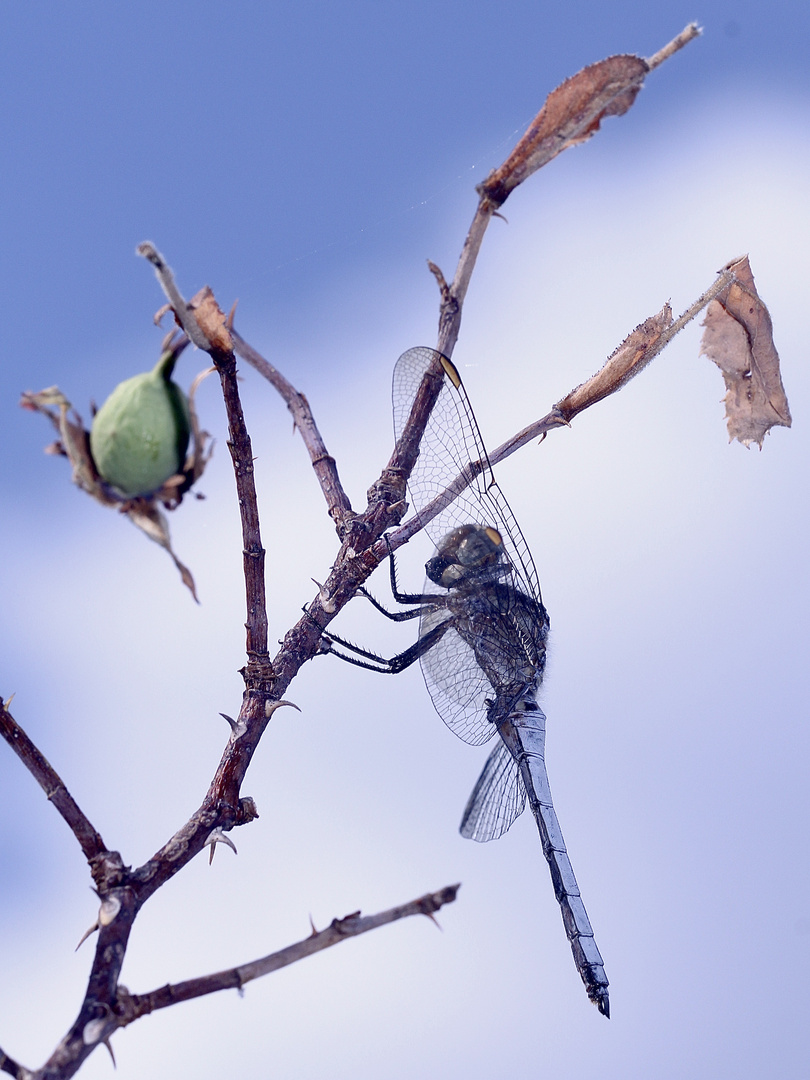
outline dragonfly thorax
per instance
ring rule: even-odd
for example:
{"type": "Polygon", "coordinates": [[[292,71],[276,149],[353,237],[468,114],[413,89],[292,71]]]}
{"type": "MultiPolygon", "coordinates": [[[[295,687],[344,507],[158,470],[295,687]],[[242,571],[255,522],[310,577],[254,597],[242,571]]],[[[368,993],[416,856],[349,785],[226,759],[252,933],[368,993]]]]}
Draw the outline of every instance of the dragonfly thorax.
{"type": "Polygon", "coordinates": [[[499,532],[491,527],[468,524],[457,528],[444,536],[437,546],[436,553],[426,564],[426,573],[429,580],[448,589],[455,587],[472,576],[476,576],[497,566],[502,560],[504,549],[503,540],[499,532]]]}

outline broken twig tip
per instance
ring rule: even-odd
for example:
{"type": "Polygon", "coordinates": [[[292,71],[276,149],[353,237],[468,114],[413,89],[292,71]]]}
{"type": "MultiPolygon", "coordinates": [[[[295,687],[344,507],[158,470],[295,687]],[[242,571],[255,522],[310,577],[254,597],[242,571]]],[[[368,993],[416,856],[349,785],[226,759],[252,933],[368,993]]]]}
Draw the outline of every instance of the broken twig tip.
{"type": "Polygon", "coordinates": [[[697,22],[692,22],[685,27],[676,37],[651,57],[647,58],[646,62],[650,71],[653,70],[702,33],[702,29],[697,22]]]}
{"type": "Polygon", "coordinates": [[[157,250],[155,246],[152,242],[146,241],[138,244],[135,250],[136,255],[143,257],[148,261],[157,269],[162,269],[166,267],[165,261],[157,250]]]}

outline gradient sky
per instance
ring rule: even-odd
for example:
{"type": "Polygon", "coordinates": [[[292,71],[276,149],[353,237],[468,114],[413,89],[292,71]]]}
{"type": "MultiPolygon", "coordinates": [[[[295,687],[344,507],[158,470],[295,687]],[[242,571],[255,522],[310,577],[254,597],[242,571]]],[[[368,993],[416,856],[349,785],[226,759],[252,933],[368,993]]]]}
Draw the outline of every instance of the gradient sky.
{"type": "MultiPolygon", "coordinates": [[[[66,463],[42,455],[51,429],[17,406],[20,391],[58,384],[80,410],[156,360],[161,336],[150,321],[163,296],[134,245],[149,238],[165,253],[187,295],[210,283],[224,307],[239,299],[238,328],[307,395],[356,508],[391,451],[390,371],[405,348],[435,342],[437,299],[427,257],[451,274],[475,205],[474,185],[505,156],[550,89],[584,65],[615,52],[653,53],[694,18],[706,33],[650,77],[633,110],[520,188],[486,236],[455,355],[488,445],[495,446],[591,374],[629,331],[669,299],[678,313],[709,285],[719,267],[745,251],[772,316],[795,426],[769,434],[762,453],[726,443],[721,376],[699,353],[699,327],[690,328],[629,388],[501,466],[498,476],[533,550],[553,628],[544,706],[549,718],[548,765],[557,811],[612,986],[609,1023],[588,1003],[571,959],[533,822],[525,814],[502,841],[481,846],[459,838],[458,819],[487,751],[467,748],[436,717],[418,670],[391,681],[318,657],[288,692],[303,712],[279,711],[245,782],[262,816],[234,837],[240,852],[195,861],[147,905],[133,932],[122,981],[139,992],[262,956],[357,908],[370,913],[459,880],[463,889],[439,921],[405,920],[231,993],[169,1009],[113,1037],[120,1079],[269,1075],[305,1080],[531,1077],[617,1080],[806,1077],[804,982],[809,960],[807,671],[807,287],[801,261],[810,241],[810,8],[794,3],[663,3],[427,2],[31,3],[4,6],[2,283],[5,302],[5,361],[0,368],[3,695],[104,837],[132,865],[146,860],[198,806],[228,734],[219,713],[239,710],[244,622],[238,523],[217,386],[209,379],[199,405],[218,446],[200,490],[171,520],[177,551],[195,572],[202,605],[194,606],[163,553],[71,485],[66,463]]],[[[93,948],[72,949],[97,912],[85,865],[66,827],[11,753],[0,748],[0,1047],[30,1067],[39,1066],[76,1016],[93,948]]],[[[328,572],[337,543],[308,463],[282,402],[249,370],[242,385],[254,442],[269,573],[271,640],[281,637],[328,572]]],[[[413,639],[357,603],[342,615],[343,633],[393,655],[413,639]]],[[[419,589],[427,542],[402,555],[402,587],[419,589]]],[[[85,1064],[83,1078],[112,1075],[103,1049],[85,1064]]],[[[187,385],[204,360],[187,349],[177,375],[187,385]]]]}

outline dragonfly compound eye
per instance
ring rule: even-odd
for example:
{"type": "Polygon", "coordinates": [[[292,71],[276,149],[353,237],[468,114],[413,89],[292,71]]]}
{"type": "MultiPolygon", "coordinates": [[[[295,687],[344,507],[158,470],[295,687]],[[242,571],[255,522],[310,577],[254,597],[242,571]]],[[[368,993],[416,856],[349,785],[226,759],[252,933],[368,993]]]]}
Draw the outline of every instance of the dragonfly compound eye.
{"type": "Polygon", "coordinates": [[[462,565],[474,568],[481,568],[496,563],[501,557],[503,543],[500,535],[495,529],[478,526],[467,526],[468,531],[458,544],[458,560],[462,565]]]}

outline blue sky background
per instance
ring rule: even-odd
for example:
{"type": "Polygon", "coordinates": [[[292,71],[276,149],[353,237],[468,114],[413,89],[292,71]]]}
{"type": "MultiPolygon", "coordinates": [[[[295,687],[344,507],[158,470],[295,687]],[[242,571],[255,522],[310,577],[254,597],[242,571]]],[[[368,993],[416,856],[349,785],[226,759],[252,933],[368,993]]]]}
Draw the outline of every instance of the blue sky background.
{"type": "MultiPolygon", "coordinates": [[[[209,866],[201,857],[148,904],[135,928],[122,980],[138,992],[270,953],[351,910],[377,911],[457,880],[464,884],[437,931],[427,920],[401,922],[247,987],[151,1016],[114,1037],[120,1079],[235,1074],[313,1078],[552,1076],[628,1080],[806,1075],[804,980],[810,949],[807,837],[807,407],[805,254],[810,238],[810,9],[794,3],[452,3],[33,3],[4,6],[2,276],[5,344],[0,386],[3,695],[108,842],[132,865],[146,860],[199,804],[228,733],[218,713],[238,710],[244,622],[237,516],[217,388],[210,379],[200,395],[204,422],[219,442],[198,502],[187,502],[171,521],[178,554],[195,570],[202,606],[194,607],[162,552],[70,485],[65,463],[41,455],[51,429],[16,406],[20,391],[58,384],[84,414],[122,379],[153,366],[162,334],[150,322],[163,297],[134,245],[149,238],[165,253],[187,295],[208,282],[224,306],[239,298],[239,329],[307,395],[356,507],[391,451],[390,374],[399,353],[435,341],[437,297],[425,258],[451,274],[475,205],[474,186],[506,154],[549,90],[585,64],[622,51],[651,55],[693,18],[706,34],[650,77],[633,110],[519,189],[485,240],[455,354],[488,444],[495,446],[593,372],[631,328],[670,299],[677,313],[709,285],[718,267],[746,250],[772,316],[795,427],[770,434],[762,452],[727,445],[720,374],[700,356],[695,325],[625,391],[500,467],[499,477],[534,552],[554,632],[546,691],[549,772],[561,823],[611,982],[611,1021],[589,1005],[573,966],[533,822],[525,817],[497,844],[463,842],[456,824],[486,752],[467,749],[436,717],[417,670],[390,681],[321,658],[308,666],[288,694],[304,711],[278,713],[245,783],[262,816],[209,866]]],[[[0,1047],[33,1068],[43,1061],[76,1015],[93,948],[72,949],[96,913],[84,863],[66,828],[13,756],[0,750],[0,1047]]],[[[279,399],[249,370],[242,383],[256,450],[274,639],[281,637],[328,571],[337,544],[305,455],[279,399]]],[[[360,604],[343,615],[344,633],[393,654],[411,642],[407,627],[382,625],[360,604]]],[[[415,543],[402,559],[402,581],[417,589],[428,549],[415,543]]],[[[83,1077],[111,1075],[104,1050],[89,1059],[83,1077]]],[[[187,384],[204,360],[187,350],[177,374],[187,384]]]]}

